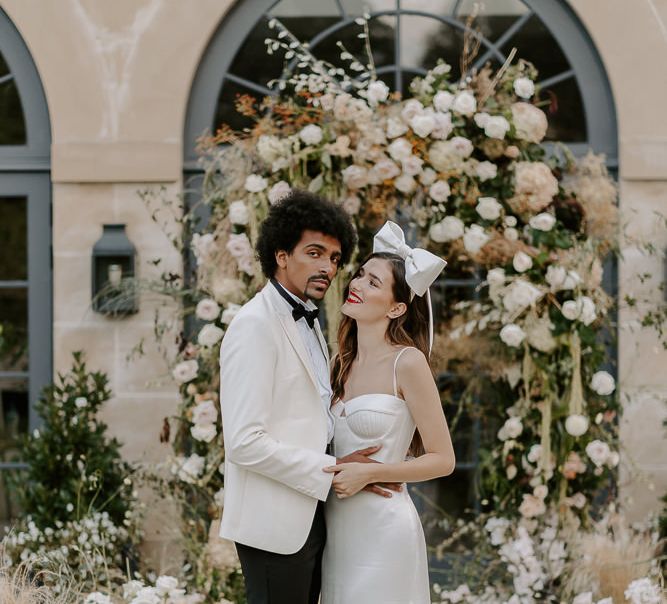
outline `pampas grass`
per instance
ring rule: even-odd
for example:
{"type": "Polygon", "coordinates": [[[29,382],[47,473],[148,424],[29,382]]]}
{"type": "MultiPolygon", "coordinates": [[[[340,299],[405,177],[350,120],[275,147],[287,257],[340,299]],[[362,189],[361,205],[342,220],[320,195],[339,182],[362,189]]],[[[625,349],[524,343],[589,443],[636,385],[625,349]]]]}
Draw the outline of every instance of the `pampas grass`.
{"type": "MultiPolygon", "coordinates": [[[[0,568],[0,603],[5,604],[73,604],[81,600],[81,591],[69,580],[59,581],[60,588],[57,594],[54,589],[43,584],[44,575],[51,574],[51,571],[44,571],[34,572],[27,562],[14,567],[3,564],[0,568]]],[[[4,559],[4,554],[0,551],[0,559],[4,559]]]]}
{"type": "Polygon", "coordinates": [[[618,513],[611,513],[595,526],[593,532],[579,531],[571,540],[571,566],[568,573],[569,578],[565,590],[573,595],[592,590],[596,599],[611,597],[614,603],[626,602],[624,592],[632,581],[648,576],[652,569],[652,563],[658,556],[661,544],[655,542],[650,531],[639,531],[632,528],[624,517],[618,513]]]}

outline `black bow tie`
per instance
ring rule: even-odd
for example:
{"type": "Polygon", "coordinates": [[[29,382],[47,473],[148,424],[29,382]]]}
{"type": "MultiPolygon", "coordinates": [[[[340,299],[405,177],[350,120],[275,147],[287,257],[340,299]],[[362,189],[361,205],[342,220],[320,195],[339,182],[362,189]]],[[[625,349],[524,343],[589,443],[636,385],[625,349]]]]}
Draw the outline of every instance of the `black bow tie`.
{"type": "Polygon", "coordinates": [[[283,298],[289,303],[292,308],[292,316],[295,322],[302,318],[305,319],[310,328],[314,328],[315,321],[319,313],[319,309],[308,310],[305,306],[295,301],[279,283],[275,279],[271,279],[271,283],[283,298]]]}

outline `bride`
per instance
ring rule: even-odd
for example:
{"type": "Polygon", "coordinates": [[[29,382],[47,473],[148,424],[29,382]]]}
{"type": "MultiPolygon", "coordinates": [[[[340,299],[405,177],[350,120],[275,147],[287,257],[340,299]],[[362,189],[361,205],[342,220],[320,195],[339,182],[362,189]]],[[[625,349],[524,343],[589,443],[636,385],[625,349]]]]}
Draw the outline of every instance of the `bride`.
{"type": "Polygon", "coordinates": [[[423,530],[416,510],[405,487],[385,498],[361,490],[370,483],[398,483],[423,481],[451,474],[455,465],[454,450],[429,362],[432,333],[431,309],[428,288],[444,267],[445,261],[425,250],[408,248],[399,225],[388,221],[375,237],[374,252],[361,266],[348,285],[338,337],[339,351],[332,366],[333,412],[336,418],[333,444],[335,457],[339,458],[364,447],[381,444],[381,449],[373,457],[378,463],[344,463],[323,469],[335,473],[332,492],[326,503],[327,540],[323,559],[322,604],[426,604],[431,603],[426,548],[423,530]]]}

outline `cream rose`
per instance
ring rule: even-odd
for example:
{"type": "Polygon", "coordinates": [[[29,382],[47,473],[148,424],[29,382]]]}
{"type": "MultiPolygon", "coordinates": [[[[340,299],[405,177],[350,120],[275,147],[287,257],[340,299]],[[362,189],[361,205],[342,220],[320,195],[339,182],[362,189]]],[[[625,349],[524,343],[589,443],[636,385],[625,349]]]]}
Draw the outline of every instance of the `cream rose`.
{"type": "Polygon", "coordinates": [[[258,193],[264,190],[268,185],[267,180],[263,177],[259,175],[255,174],[247,175],[244,186],[246,190],[252,193],[258,193]]]}
{"type": "Polygon", "coordinates": [[[269,202],[273,205],[285,197],[291,192],[291,188],[289,184],[285,181],[281,180],[274,184],[270,189],[268,195],[269,202]]]}
{"type": "Polygon", "coordinates": [[[197,318],[207,321],[213,321],[220,315],[220,307],[215,301],[209,298],[205,298],[198,302],[195,311],[197,318]]]}
{"type": "Polygon", "coordinates": [[[180,362],[173,368],[172,375],[177,382],[182,384],[193,380],[198,374],[198,361],[193,359],[180,362]]]}
{"type": "Polygon", "coordinates": [[[593,376],[591,380],[590,387],[598,394],[602,396],[611,395],[614,391],[616,386],[615,381],[612,375],[605,371],[598,371],[593,376]]]}
{"type": "Polygon", "coordinates": [[[429,235],[432,240],[438,243],[446,242],[457,239],[463,236],[464,232],[464,224],[458,217],[452,216],[446,216],[443,220],[432,225],[429,231],[429,235]]]}
{"type": "Polygon", "coordinates": [[[368,173],[366,169],[360,166],[354,165],[350,165],[342,171],[343,182],[351,189],[356,189],[364,187],[368,184],[368,173]]]}
{"type": "Polygon", "coordinates": [[[190,432],[192,436],[195,440],[208,443],[212,441],[217,434],[217,430],[215,424],[196,424],[190,428],[190,432]]]}
{"type": "Polygon", "coordinates": [[[467,116],[473,115],[477,107],[476,99],[472,93],[464,90],[456,94],[452,102],[452,110],[460,114],[467,116]]]}
{"type": "Polygon", "coordinates": [[[389,93],[389,88],[382,80],[376,80],[370,83],[366,91],[366,97],[370,106],[373,107],[378,105],[378,104],[387,100],[389,93]]]}
{"type": "Polygon", "coordinates": [[[209,399],[199,403],[192,409],[192,423],[199,424],[216,423],[218,416],[218,412],[214,402],[209,399]]]}
{"type": "Polygon", "coordinates": [[[323,133],[322,129],[318,126],[314,124],[310,124],[302,128],[299,132],[299,138],[307,145],[317,145],[322,141],[323,137],[323,133]]]}
{"type": "Polygon", "coordinates": [[[249,224],[249,214],[248,209],[244,201],[239,200],[231,203],[229,207],[228,217],[231,223],[237,225],[241,225],[243,226],[249,224]]]}
{"type": "Polygon", "coordinates": [[[547,232],[551,230],[555,224],[556,220],[552,214],[545,212],[544,212],[532,217],[529,221],[530,227],[536,230],[547,232]]]}
{"type": "Polygon", "coordinates": [[[398,138],[391,143],[387,148],[387,150],[392,158],[396,161],[399,162],[408,157],[412,156],[412,145],[407,139],[403,138],[398,138]]]}
{"type": "Polygon", "coordinates": [[[530,98],[534,94],[535,90],[535,86],[533,81],[526,77],[521,77],[516,79],[513,83],[513,87],[516,94],[520,97],[526,99],[530,98]]]}
{"type": "Polygon", "coordinates": [[[479,197],[476,209],[477,213],[485,220],[495,220],[500,217],[502,206],[494,197],[479,197]]]}
{"type": "Polygon", "coordinates": [[[400,170],[396,163],[388,158],[384,158],[377,162],[370,170],[370,176],[372,180],[377,180],[378,184],[386,180],[392,179],[396,177],[400,174],[400,170]]]}
{"type": "Polygon", "coordinates": [[[515,128],[517,138],[530,142],[537,143],[541,142],[547,132],[548,124],[546,116],[542,110],[529,103],[519,102],[511,105],[512,118],[515,128]]]}
{"type": "Polygon", "coordinates": [[[518,347],[522,343],[526,336],[526,334],[522,328],[515,324],[509,324],[502,327],[499,335],[501,340],[507,345],[511,347],[518,347]]]}
{"type": "Polygon", "coordinates": [[[497,167],[494,163],[487,161],[483,161],[478,163],[475,167],[475,175],[483,182],[493,179],[497,176],[497,167]]]}
{"type": "Polygon", "coordinates": [[[198,344],[205,347],[211,347],[213,346],[222,339],[224,333],[222,329],[210,323],[203,326],[197,337],[198,344]]]}
{"type": "Polygon", "coordinates": [[[440,203],[444,202],[450,197],[451,191],[448,183],[444,180],[438,180],[432,184],[429,189],[429,196],[435,201],[440,203]]]}
{"type": "Polygon", "coordinates": [[[569,434],[575,437],[578,437],[584,434],[588,429],[589,425],[589,421],[587,417],[583,415],[578,414],[574,414],[567,417],[565,423],[565,428],[568,433],[569,434]]]}
{"type": "Polygon", "coordinates": [[[465,232],[463,237],[464,247],[469,253],[477,253],[486,243],[491,238],[485,231],[483,227],[477,224],[473,224],[465,229],[465,232]]]}
{"type": "Polygon", "coordinates": [[[433,98],[433,105],[436,110],[440,112],[446,112],[450,110],[454,101],[454,95],[447,91],[439,91],[433,98]]]}
{"type": "Polygon", "coordinates": [[[406,174],[403,174],[394,181],[394,185],[396,189],[405,194],[412,193],[415,189],[417,184],[414,178],[406,174]]]}
{"type": "Polygon", "coordinates": [[[517,272],[522,273],[532,268],[533,264],[532,258],[529,255],[522,251],[519,251],[514,255],[512,263],[514,268],[517,272]]]}

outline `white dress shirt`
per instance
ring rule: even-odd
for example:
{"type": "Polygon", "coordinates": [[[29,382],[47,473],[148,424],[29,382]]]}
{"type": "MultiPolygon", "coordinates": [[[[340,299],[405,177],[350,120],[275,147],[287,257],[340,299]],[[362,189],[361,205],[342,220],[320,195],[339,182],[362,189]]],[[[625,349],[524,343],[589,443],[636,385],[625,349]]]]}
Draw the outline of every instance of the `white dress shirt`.
{"type": "MultiPolygon", "coordinates": [[[[306,320],[303,317],[296,321],[296,325],[307,350],[312,363],[312,367],[317,378],[321,401],[326,411],[327,418],[328,438],[328,442],[331,442],[334,434],[334,427],[335,421],[331,409],[332,388],[330,383],[329,368],[323,351],[320,342],[314,329],[309,326],[306,320]]],[[[309,310],[313,310],[318,307],[310,300],[306,303],[290,292],[276,281],[281,288],[296,302],[309,310]]],[[[288,302],[284,299],[284,303],[289,306],[288,302]]]]}

